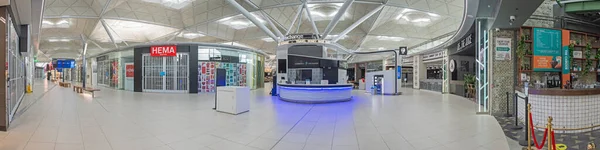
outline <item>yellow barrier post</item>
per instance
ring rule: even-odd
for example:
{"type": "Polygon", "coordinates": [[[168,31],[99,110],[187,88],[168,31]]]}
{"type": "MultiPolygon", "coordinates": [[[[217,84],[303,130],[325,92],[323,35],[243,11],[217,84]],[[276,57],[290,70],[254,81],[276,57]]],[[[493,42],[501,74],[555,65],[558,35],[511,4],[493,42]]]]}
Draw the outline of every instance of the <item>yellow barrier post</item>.
{"type": "Polygon", "coordinates": [[[32,89],[30,84],[28,84],[26,89],[26,93],[32,93],[32,89]]]}
{"type": "Polygon", "coordinates": [[[547,137],[548,143],[548,150],[554,150],[553,147],[553,145],[556,143],[552,143],[552,139],[555,137],[552,137],[552,118],[550,115],[548,118],[547,128],[548,136],[547,134],[548,139],[547,137]]]}
{"type": "MultiPolygon", "coordinates": [[[[533,120],[529,119],[528,119],[531,112],[531,104],[528,103],[527,106],[527,111],[525,116],[527,121],[526,122],[527,129],[525,130],[527,133],[528,129],[531,129],[530,123],[529,122],[533,120]]],[[[531,136],[532,138],[531,132],[533,131],[530,131],[526,134],[528,135],[527,140],[528,143],[527,150],[532,150],[531,146],[530,142],[531,144],[531,136]]]]}

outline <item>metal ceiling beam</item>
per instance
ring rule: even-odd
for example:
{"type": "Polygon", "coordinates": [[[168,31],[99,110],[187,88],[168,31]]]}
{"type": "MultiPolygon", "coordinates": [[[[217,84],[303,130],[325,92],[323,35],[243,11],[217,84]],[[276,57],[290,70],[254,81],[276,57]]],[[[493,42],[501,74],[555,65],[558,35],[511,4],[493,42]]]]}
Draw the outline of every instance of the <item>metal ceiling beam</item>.
{"type": "Polygon", "coordinates": [[[116,43],[116,42],[114,38],[114,37],[110,31],[108,26],[104,19],[100,19],[100,21],[103,27],[107,33],[110,39],[117,49],[119,47],[116,43]]]}
{"type": "MultiPolygon", "coordinates": [[[[260,9],[258,5],[249,0],[245,0],[245,2],[249,4],[254,8],[260,11],[261,14],[263,18],[267,21],[269,25],[275,32],[280,39],[281,40],[283,40],[284,36],[274,23],[270,20],[272,19],[264,10],[260,9]]],[[[278,41],[279,43],[279,40],[275,40],[278,41]]]]}
{"type": "Polygon", "coordinates": [[[307,17],[311,23],[313,30],[316,33],[314,34],[320,35],[320,34],[316,25],[313,19],[310,11],[308,7],[307,6],[306,1],[303,5],[306,11],[307,17]]]}
{"type": "Polygon", "coordinates": [[[342,37],[346,35],[351,31],[357,27],[373,15],[381,10],[384,6],[385,5],[381,5],[379,6],[355,22],[350,26],[339,34],[338,36],[334,38],[331,42],[336,42],[342,38],[342,37]]]}
{"type": "Polygon", "coordinates": [[[84,49],[82,50],[83,52],[78,53],[84,55],[85,55],[87,51],[87,49],[85,47],[88,47],[86,46],[85,45],[87,45],[87,38],[84,36],[86,35],[80,34],[81,41],[84,45],[82,46],[84,46],[84,49]]]}
{"type": "Polygon", "coordinates": [[[286,35],[290,34],[290,32],[292,29],[295,23],[298,19],[300,16],[302,11],[303,5],[300,5],[297,10],[297,12],[296,16],[290,25],[290,28],[289,26],[287,33],[286,31],[286,35]]]}
{"type": "Polygon", "coordinates": [[[265,33],[276,41],[278,40],[277,36],[276,36],[263,24],[254,16],[248,11],[245,9],[238,3],[234,0],[226,0],[240,12],[248,19],[252,22],[260,29],[265,33]]]}
{"type": "Polygon", "coordinates": [[[100,14],[99,15],[101,18],[106,12],[108,7],[112,1],[113,0],[108,0],[104,7],[103,8],[100,14]]]}
{"type": "Polygon", "coordinates": [[[347,1],[343,3],[343,4],[334,17],[326,28],[322,36],[322,39],[325,39],[331,32],[335,27],[339,21],[339,20],[347,10],[354,1],[355,0],[347,0],[347,1]]]}
{"type": "Polygon", "coordinates": [[[176,38],[176,37],[184,32],[184,29],[179,30],[177,33],[176,31],[174,35],[173,33],[173,36],[166,41],[169,42],[176,38]]]}
{"type": "Polygon", "coordinates": [[[303,15],[304,9],[305,9],[303,5],[301,5],[301,9],[302,8],[300,12],[298,23],[296,33],[299,33],[299,30],[301,26],[302,22],[303,15]]]}
{"type": "Polygon", "coordinates": [[[285,36],[282,33],[277,27],[271,20],[269,16],[263,11],[261,11],[261,13],[263,17],[267,22],[269,25],[275,32],[279,38],[280,39],[275,41],[281,41],[283,40],[285,36]]]}

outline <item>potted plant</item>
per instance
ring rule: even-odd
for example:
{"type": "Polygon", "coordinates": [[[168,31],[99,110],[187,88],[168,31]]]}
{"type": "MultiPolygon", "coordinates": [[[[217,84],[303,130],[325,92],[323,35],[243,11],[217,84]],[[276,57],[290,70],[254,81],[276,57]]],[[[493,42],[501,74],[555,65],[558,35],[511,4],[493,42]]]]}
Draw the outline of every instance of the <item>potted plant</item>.
{"type": "Polygon", "coordinates": [[[470,97],[474,97],[475,95],[475,87],[476,79],[475,75],[469,74],[465,74],[464,77],[464,86],[466,87],[467,93],[466,91],[467,95],[465,96],[470,97]]]}

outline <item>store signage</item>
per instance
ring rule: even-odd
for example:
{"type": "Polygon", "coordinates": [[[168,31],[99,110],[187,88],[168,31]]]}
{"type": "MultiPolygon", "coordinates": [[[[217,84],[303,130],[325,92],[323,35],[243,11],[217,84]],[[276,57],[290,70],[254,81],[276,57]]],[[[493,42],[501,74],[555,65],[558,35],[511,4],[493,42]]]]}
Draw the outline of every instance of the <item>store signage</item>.
{"type": "Polygon", "coordinates": [[[126,64],[125,69],[126,67],[126,77],[131,78],[135,77],[134,76],[134,64],[126,64]]]}
{"type": "Polygon", "coordinates": [[[286,36],[285,40],[287,41],[292,40],[309,39],[318,39],[319,36],[316,34],[290,34],[286,36]]]}
{"type": "Polygon", "coordinates": [[[399,47],[399,55],[407,55],[407,47],[399,47]]]}
{"type": "Polygon", "coordinates": [[[455,60],[451,60],[448,66],[450,71],[450,72],[454,72],[455,70],[456,61],[455,60]]]}
{"type": "Polygon", "coordinates": [[[495,60],[511,60],[511,52],[512,54],[511,48],[512,44],[512,39],[510,38],[496,38],[495,41],[495,60]]]}
{"type": "Polygon", "coordinates": [[[108,59],[108,56],[104,55],[105,56],[100,56],[96,58],[96,61],[103,61],[108,59]]]}
{"type": "Polygon", "coordinates": [[[176,56],[177,50],[177,49],[176,45],[170,45],[166,46],[151,46],[150,48],[151,56],[155,57],[168,56],[176,56]]]}
{"type": "Polygon", "coordinates": [[[429,60],[443,57],[443,55],[444,51],[439,52],[430,54],[423,55],[423,60],[429,60]]]}
{"type": "Polygon", "coordinates": [[[459,42],[458,42],[457,46],[457,50],[459,50],[459,51],[466,47],[471,45],[472,43],[472,35],[474,34],[469,34],[468,36],[463,39],[459,42]]]}
{"type": "Polygon", "coordinates": [[[533,71],[552,72],[560,72],[562,68],[562,58],[561,54],[562,46],[561,47],[562,39],[562,31],[560,30],[541,28],[534,28],[533,31],[534,36],[533,43],[533,71]]]}
{"type": "Polygon", "coordinates": [[[315,58],[302,57],[298,56],[288,56],[288,68],[320,68],[320,60],[315,58]]]}

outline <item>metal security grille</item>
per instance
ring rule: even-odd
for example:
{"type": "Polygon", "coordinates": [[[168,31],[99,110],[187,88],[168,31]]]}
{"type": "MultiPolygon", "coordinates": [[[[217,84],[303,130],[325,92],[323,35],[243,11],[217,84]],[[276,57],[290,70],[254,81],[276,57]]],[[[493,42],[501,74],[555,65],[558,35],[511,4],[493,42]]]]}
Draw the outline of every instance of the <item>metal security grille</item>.
{"type": "Polygon", "coordinates": [[[142,56],[143,82],[142,88],[144,92],[188,92],[189,88],[189,55],[186,53],[178,53],[176,57],[153,57],[149,54],[145,54],[142,56]]]}
{"type": "Polygon", "coordinates": [[[19,55],[18,48],[18,37],[12,23],[7,23],[10,24],[10,31],[9,35],[10,38],[9,43],[9,48],[6,54],[6,62],[8,67],[5,71],[7,83],[6,88],[7,95],[6,95],[8,111],[9,115],[9,122],[12,121],[14,115],[24,95],[25,89],[25,79],[24,74],[25,68],[25,64],[23,60],[19,55]]]}

